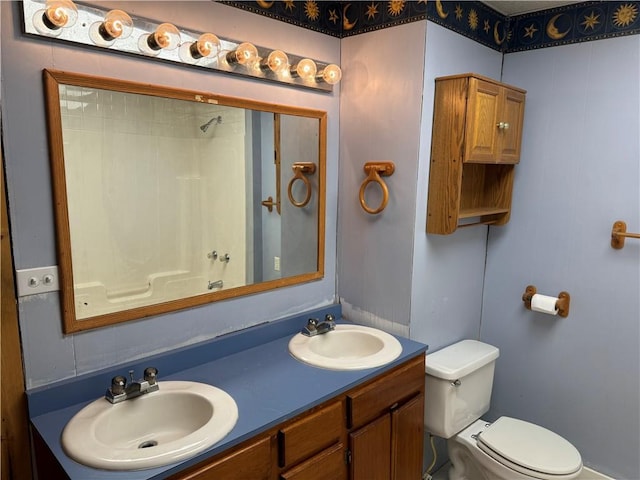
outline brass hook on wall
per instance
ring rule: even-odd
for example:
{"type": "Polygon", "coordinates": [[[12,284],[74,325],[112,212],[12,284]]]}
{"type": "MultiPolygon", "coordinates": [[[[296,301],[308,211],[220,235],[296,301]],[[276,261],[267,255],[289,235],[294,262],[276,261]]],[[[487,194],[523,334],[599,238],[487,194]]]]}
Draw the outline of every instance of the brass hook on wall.
{"type": "Polygon", "coordinates": [[[384,210],[388,202],[389,193],[388,188],[380,176],[389,176],[393,174],[395,170],[395,166],[393,162],[389,161],[384,162],[367,162],[364,166],[364,171],[367,175],[360,188],[359,195],[360,204],[365,211],[370,214],[377,214],[384,210]],[[369,207],[366,202],[365,197],[365,191],[369,183],[376,182],[380,187],[382,189],[383,197],[381,204],[376,208],[369,207]]]}
{"type": "Polygon", "coordinates": [[[294,173],[294,177],[290,181],[288,185],[288,198],[293,205],[300,208],[306,206],[310,201],[312,193],[312,187],[309,179],[306,175],[313,175],[316,170],[316,165],[312,162],[296,162],[291,166],[294,173]],[[306,194],[304,200],[300,202],[298,202],[294,199],[292,189],[296,180],[301,180],[305,186],[306,190],[306,194]]]}
{"type": "Polygon", "coordinates": [[[625,238],[633,238],[640,239],[640,234],[636,233],[627,233],[626,231],[627,227],[625,221],[616,221],[613,225],[611,235],[611,247],[615,249],[620,249],[624,248],[625,238]]]}

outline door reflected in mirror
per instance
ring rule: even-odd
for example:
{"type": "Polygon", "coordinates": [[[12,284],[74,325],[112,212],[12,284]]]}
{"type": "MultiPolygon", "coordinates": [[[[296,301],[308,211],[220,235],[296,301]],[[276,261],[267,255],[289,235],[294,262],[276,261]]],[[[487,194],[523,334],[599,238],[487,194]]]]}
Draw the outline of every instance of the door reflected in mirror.
{"type": "Polygon", "coordinates": [[[326,132],[326,112],[176,89],[45,70],[51,162],[53,175],[64,331],[70,333],[322,278],[324,269],[324,224],[326,132]],[[303,172],[300,165],[314,165],[303,172]]]}

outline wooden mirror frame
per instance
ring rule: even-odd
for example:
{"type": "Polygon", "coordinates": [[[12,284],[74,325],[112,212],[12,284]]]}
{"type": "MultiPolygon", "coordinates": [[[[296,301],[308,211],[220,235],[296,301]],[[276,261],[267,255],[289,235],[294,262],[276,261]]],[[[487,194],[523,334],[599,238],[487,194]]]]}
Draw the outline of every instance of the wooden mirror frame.
{"type": "Polygon", "coordinates": [[[45,69],[43,73],[48,131],[48,141],[51,165],[55,210],[56,241],[63,327],[63,332],[67,334],[116,324],[198,306],[217,301],[240,297],[321,279],[324,274],[325,224],[327,115],[325,111],[275,104],[196,91],[140,83],[108,78],[45,69]],[[296,116],[315,118],[319,120],[318,199],[317,271],[216,291],[95,316],[80,320],[76,317],[75,300],[69,219],[59,87],[60,84],[105,90],[110,90],[196,102],[209,103],[296,116]]]}

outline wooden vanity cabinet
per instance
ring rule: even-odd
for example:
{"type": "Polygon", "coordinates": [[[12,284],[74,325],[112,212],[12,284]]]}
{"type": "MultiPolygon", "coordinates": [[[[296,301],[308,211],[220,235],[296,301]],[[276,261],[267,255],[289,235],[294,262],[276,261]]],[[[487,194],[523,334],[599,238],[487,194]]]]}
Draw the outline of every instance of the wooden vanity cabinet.
{"type": "Polygon", "coordinates": [[[436,78],[428,200],[427,233],[451,234],[460,226],[479,224],[503,224],[509,221],[514,173],[514,165],[519,163],[526,91],[474,74],[436,78]]]}
{"type": "Polygon", "coordinates": [[[424,355],[415,358],[372,380],[316,407],[246,443],[171,478],[177,480],[418,480],[422,473],[424,402],[424,355]]]}

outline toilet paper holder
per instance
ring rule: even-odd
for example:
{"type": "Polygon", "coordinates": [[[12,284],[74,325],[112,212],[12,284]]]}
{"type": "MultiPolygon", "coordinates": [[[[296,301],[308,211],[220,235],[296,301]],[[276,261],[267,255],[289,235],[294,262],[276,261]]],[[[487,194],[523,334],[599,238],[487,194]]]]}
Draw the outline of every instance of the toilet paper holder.
{"type": "MultiPolygon", "coordinates": [[[[557,314],[562,317],[567,317],[569,314],[570,301],[570,297],[569,292],[563,291],[558,294],[556,304],[557,314]]],[[[527,309],[531,310],[531,301],[533,297],[537,292],[536,286],[530,285],[526,287],[525,291],[522,296],[522,299],[527,309]]]]}

